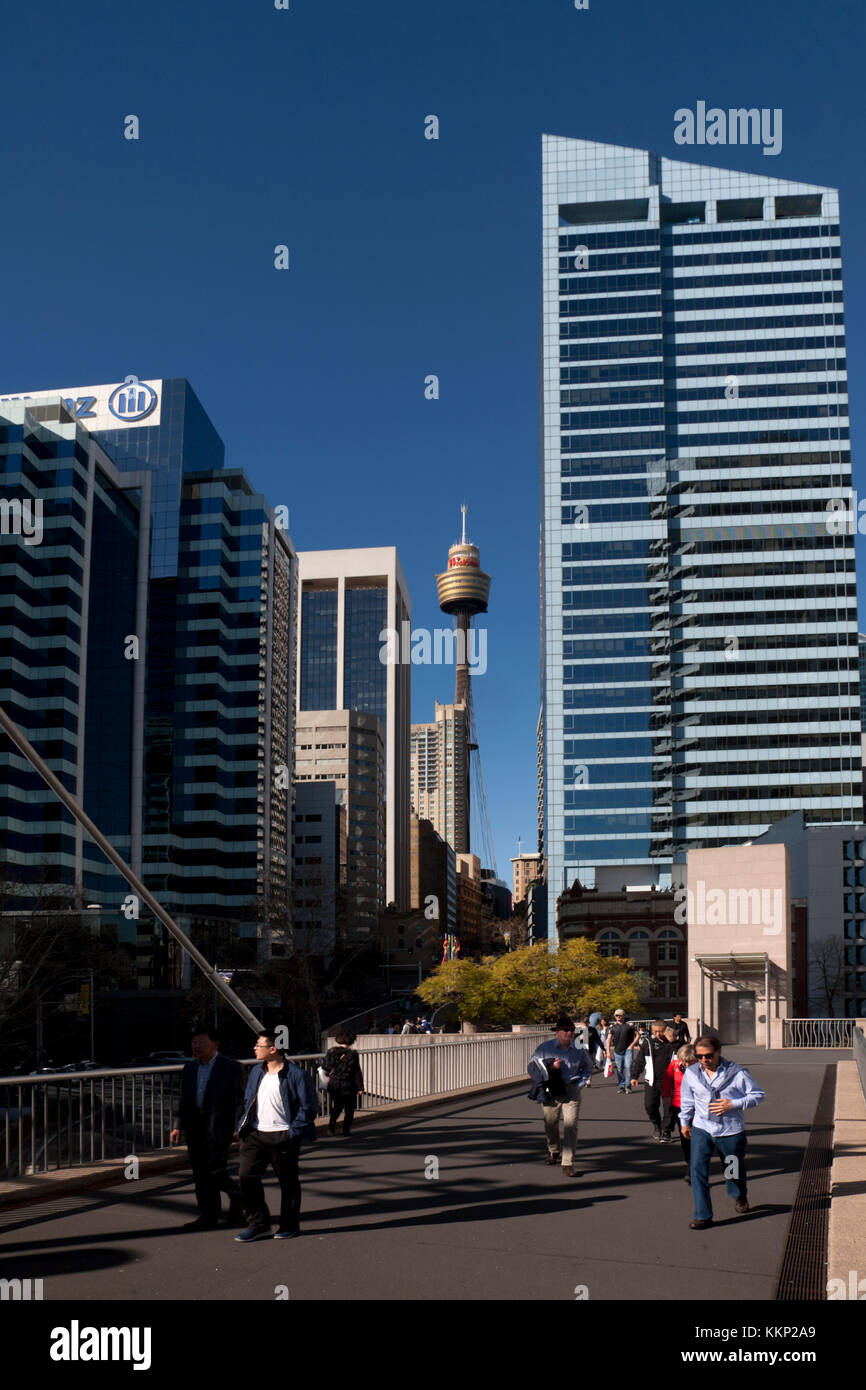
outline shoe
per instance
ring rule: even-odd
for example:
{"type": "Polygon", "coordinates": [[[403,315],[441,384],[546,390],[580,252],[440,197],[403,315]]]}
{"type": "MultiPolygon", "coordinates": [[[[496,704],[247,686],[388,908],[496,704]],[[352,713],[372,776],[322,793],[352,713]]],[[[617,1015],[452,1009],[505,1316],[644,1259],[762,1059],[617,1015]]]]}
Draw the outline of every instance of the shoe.
{"type": "Polygon", "coordinates": [[[690,1173],[686,1173],[684,1176],[684,1181],[691,1187],[691,1180],[690,1173]]]}
{"type": "Polygon", "coordinates": [[[236,1242],[243,1243],[248,1243],[257,1240],[271,1237],[271,1233],[270,1228],[257,1229],[251,1228],[247,1228],[234,1238],[236,1242]]]}
{"type": "Polygon", "coordinates": [[[328,1130],[329,1135],[336,1135],[336,1125],[330,1125],[329,1123],[328,1130]]]}
{"type": "Polygon", "coordinates": [[[558,1151],[557,1153],[548,1153],[545,1160],[547,1164],[551,1166],[560,1163],[561,1155],[558,1151]]]}
{"type": "Polygon", "coordinates": [[[586,1085],[587,1088],[591,1087],[592,1083],[591,1080],[587,1080],[586,1085]]]}
{"type": "Polygon", "coordinates": [[[750,1206],[747,1200],[743,1199],[737,1199],[735,1202],[735,1211],[739,1214],[744,1214],[750,1212],[750,1206]]]}
{"type": "Polygon", "coordinates": [[[573,1165],[563,1165],[561,1169],[563,1177],[570,1178],[576,1177],[578,1175],[573,1165]]]}
{"type": "Polygon", "coordinates": [[[671,1135],[667,1133],[662,1132],[660,1136],[660,1142],[666,1144],[671,1142],[671,1135]]]}
{"type": "Polygon", "coordinates": [[[656,1141],[661,1142],[662,1138],[661,1132],[659,1128],[655,1127],[652,1132],[652,1136],[656,1141]]]}
{"type": "Polygon", "coordinates": [[[690,1229],[697,1230],[705,1229],[712,1226],[712,1219],[706,1220],[694,1220],[689,1223],[690,1229]]]}
{"type": "Polygon", "coordinates": [[[626,1088],[622,1087],[618,1087],[618,1093],[621,1094],[626,1094],[626,1088]]]}
{"type": "Polygon", "coordinates": [[[292,1231],[278,1230],[273,1234],[273,1239],[278,1240],[288,1239],[298,1237],[300,1234],[300,1230],[290,1230],[292,1231]]]}
{"type": "Polygon", "coordinates": [[[218,1222],[199,1217],[182,1225],[179,1229],[186,1231],[195,1231],[216,1229],[218,1222]]]}

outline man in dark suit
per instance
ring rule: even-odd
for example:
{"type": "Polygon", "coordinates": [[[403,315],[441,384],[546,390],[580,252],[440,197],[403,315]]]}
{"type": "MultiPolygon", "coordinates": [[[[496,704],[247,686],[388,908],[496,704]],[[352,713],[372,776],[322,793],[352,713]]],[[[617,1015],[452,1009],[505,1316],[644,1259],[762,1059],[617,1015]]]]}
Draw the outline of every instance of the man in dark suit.
{"type": "Polygon", "coordinates": [[[221,1056],[218,1049],[218,1036],[214,1030],[201,1026],[192,1037],[191,1048],[195,1060],[184,1066],[179,1100],[170,1137],[172,1145],[179,1143],[183,1132],[186,1138],[194,1179],[199,1215],[197,1219],[184,1225],[185,1230],[213,1229],[217,1226],[220,1214],[220,1191],[226,1192],[230,1200],[228,1224],[245,1224],[239,1184],[227,1174],[227,1155],[243,1107],[244,1077],[240,1064],[221,1056]]]}

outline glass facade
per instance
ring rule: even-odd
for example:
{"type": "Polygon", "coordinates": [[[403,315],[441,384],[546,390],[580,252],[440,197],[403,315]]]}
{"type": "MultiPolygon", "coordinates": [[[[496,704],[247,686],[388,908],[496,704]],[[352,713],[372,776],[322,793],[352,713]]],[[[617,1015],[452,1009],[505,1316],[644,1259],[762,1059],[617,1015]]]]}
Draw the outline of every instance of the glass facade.
{"type": "Polygon", "coordinates": [[[337,671],[338,588],[318,590],[305,587],[302,598],[302,624],[303,640],[301,646],[300,675],[300,710],[336,708],[337,671]]]}
{"type": "MultiPolygon", "coordinates": [[[[46,763],[128,860],[131,856],[134,697],[138,664],[127,639],[135,634],[135,595],[139,545],[140,499],[137,488],[123,489],[111,465],[104,463],[86,431],[59,404],[11,403],[0,408],[0,493],[3,514],[0,529],[0,701],[46,763]]],[[[22,886],[50,882],[84,889],[85,898],[118,907],[128,889],[29,765],[4,739],[0,757],[0,838],[8,880],[22,886]]]]}
{"type": "Polygon", "coordinates": [[[382,645],[380,634],[388,625],[388,591],[386,586],[359,588],[347,586],[345,596],[345,623],[343,708],[354,709],[376,715],[380,720],[387,741],[387,665],[378,658],[382,645]]]}
{"type": "Polygon", "coordinates": [[[661,159],[643,151],[545,136],[544,173],[543,513],[545,829],[552,902],[570,884],[668,883],[690,848],[742,843],[797,808],[821,823],[858,819],[862,806],[854,537],[828,521],[833,498],[847,499],[851,474],[837,193],[832,190],[661,159]]]}
{"type": "Polygon", "coordinates": [[[289,774],[291,763],[293,553],[274,522],[272,510],[239,470],[184,474],[179,520],[177,580],[157,582],[165,588],[152,606],[150,626],[154,663],[148,712],[147,809],[144,852],[148,882],[159,887],[170,910],[261,921],[285,916],[290,841],[289,774]]]}
{"type": "Polygon", "coordinates": [[[154,579],[175,576],[178,563],[178,531],[182,478],[185,471],[221,469],[224,464],[224,445],[188,381],[182,378],[162,380],[160,424],[96,432],[96,437],[122,472],[145,468],[152,473],[151,540],[151,574],[154,579]]]}

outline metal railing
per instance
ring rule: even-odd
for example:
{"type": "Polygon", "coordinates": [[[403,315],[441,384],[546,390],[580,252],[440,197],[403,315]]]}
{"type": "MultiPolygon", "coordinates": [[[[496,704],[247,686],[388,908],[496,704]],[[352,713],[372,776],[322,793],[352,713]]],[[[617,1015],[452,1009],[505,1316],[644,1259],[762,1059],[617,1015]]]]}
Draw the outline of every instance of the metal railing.
{"type": "Polygon", "coordinates": [[[854,1059],[857,1064],[861,1087],[865,1103],[866,1101],[866,1035],[861,1027],[855,1027],[853,1034],[853,1047],[854,1059]]]}
{"type": "Polygon", "coordinates": [[[783,1019],[782,1036],[782,1048],[819,1048],[846,1049],[853,1047],[855,1019],[814,1018],[796,1019],[783,1019]]]}
{"type": "MultiPolygon", "coordinates": [[[[158,1067],[46,1074],[30,1077],[0,1077],[0,1181],[167,1149],[179,1100],[183,1064],[158,1067]]],[[[357,1108],[365,1110],[525,1075],[528,1060],[541,1038],[551,1036],[547,1029],[534,1033],[491,1035],[452,1040],[448,1047],[418,1047],[426,1039],[412,1038],[411,1045],[357,1049],[366,1084],[357,1108]]],[[[314,1079],[324,1054],[293,1055],[290,1059],[314,1079]]],[[[318,1115],[327,1115],[329,1107],[327,1092],[318,1090],[318,1115]]],[[[241,1064],[248,1072],[255,1060],[245,1060],[241,1064]]]]}

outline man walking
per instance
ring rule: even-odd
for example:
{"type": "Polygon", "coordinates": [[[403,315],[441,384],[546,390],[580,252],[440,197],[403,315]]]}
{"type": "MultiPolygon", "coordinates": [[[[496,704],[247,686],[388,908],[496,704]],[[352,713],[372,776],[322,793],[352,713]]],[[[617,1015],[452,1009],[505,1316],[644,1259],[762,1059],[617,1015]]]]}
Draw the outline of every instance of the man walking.
{"type": "Polygon", "coordinates": [[[238,1130],[240,1141],[240,1185],[248,1226],[234,1239],[243,1243],[269,1236],[271,1222],[270,1213],[265,1200],[262,1176],[269,1165],[273,1168],[281,1188],[280,1224],[273,1239],[298,1237],[301,1196],[298,1161],[301,1144],[304,1139],[314,1140],[317,1099],[315,1085],[308,1074],[287,1059],[277,1047],[274,1033],[264,1032],[257,1039],[255,1050],[257,1064],[250,1073],[244,1098],[244,1115],[238,1130]]]}
{"type": "Polygon", "coordinates": [[[691,1181],[695,1204],[694,1218],[690,1223],[690,1229],[704,1229],[712,1225],[712,1209],[709,1186],[709,1170],[713,1149],[717,1150],[725,1162],[726,1188],[729,1196],[735,1197],[735,1211],[741,1215],[749,1211],[745,1164],[746,1142],[744,1111],[761,1103],[766,1096],[745,1068],[721,1056],[721,1042],[716,1035],[702,1035],[695,1044],[697,1063],[684,1072],[681,1089],[680,1124],[682,1137],[691,1140],[691,1181]]]}
{"type": "Polygon", "coordinates": [[[227,1157],[243,1102],[243,1072],[240,1064],[221,1056],[218,1049],[218,1036],[214,1030],[202,1026],[192,1037],[191,1050],[195,1059],[184,1067],[179,1098],[170,1135],[171,1145],[178,1144],[183,1133],[186,1137],[190,1161],[193,1173],[199,1217],[181,1227],[186,1230],[202,1230],[216,1228],[220,1215],[220,1194],[223,1190],[229,1197],[228,1224],[243,1224],[240,1187],[227,1173],[227,1157]]]}
{"type": "Polygon", "coordinates": [[[691,1042],[690,1032],[687,1023],[678,1011],[673,1017],[673,1028],[675,1035],[675,1042],[677,1049],[691,1042]]]}
{"type": "Polygon", "coordinates": [[[645,1036],[638,1047],[634,1048],[634,1061],[633,1084],[643,1077],[645,1083],[644,1092],[645,1109],[653,1128],[652,1132],[653,1138],[660,1142],[667,1143],[671,1136],[669,1128],[663,1131],[661,1109],[663,1081],[675,1051],[675,1043],[666,1039],[664,1022],[656,1021],[651,1024],[651,1036],[645,1036]]]}
{"type": "Polygon", "coordinates": [[[528,1070],[534,1084],[529,1096],[542,1104],[548,1153],[546,1162],[550,1165],[561,1163],[563,1177],[570,1178],[577,1176],[573,1166],[577,1139],[581,1089],[591,1080],[592,1066],[586,1049],[575,1045],[575,1024],[568,1016],[561,1016],[555,1024],[555,1037],[540,1044],[529,1061],[528,1070]],[[560,1145],[560,1118],[562,1118],[562,1141],[560,1145]]]}
{"type": "Polygon", "coordinates": [[[614,1023],[610,1030],[607,1042],[607,1055],[615,1064],[618,1080],[618,1089],[621,1094],[628,1093],[630,1086],[633,1058],[632,1048],[636,1035],[634,1027],[626,1022],[624,1010],[618,1008],[614,1013],[614,1023]]]}

